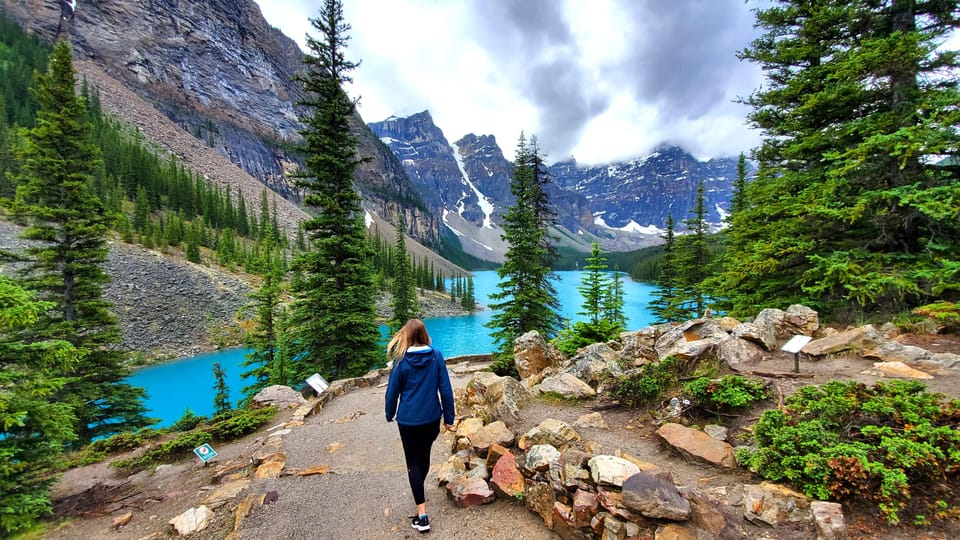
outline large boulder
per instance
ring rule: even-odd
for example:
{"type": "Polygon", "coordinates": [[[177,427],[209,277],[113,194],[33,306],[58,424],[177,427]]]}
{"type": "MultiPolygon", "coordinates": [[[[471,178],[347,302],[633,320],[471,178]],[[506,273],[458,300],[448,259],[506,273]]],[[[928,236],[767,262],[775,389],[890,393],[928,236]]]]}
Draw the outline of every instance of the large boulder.
{"type": "Polygon", "coordinates": [[[819,327],[819,321],[817,312],[802,305],[791,305],[787,311],[769,308],[762,310],[757,316],[753,322],[744,323],[736,327],[732,333],[733,336],[752,341],[762,346],[765,350],[770,351],[777,349],[780,343],[785,341],[796,335],[812,335],[819,327]]]}
{"type": "Polygon", "coordinates": [[[641,471],[627,478],[622,485],[622,500],[625,507],[647,517],[658,519],[668,519],[678,521],[686,520],[690,517],[691,509],[690,503],[682,497],[673,483],[656,476],[641,471]]]}
{"type": "Polygon", "coordinates": [[[595,397],[597,393],[590,385],[570,373],[565,372],[554,376],[547,377],[538,385],[534,387],[541,393],[545,393],[556,394],[566,399],[585,399],[595,397]]]}
{"type": "Polygon", "coordinates": [[[724,363],[734,371],[741,372],[749,370],[749,367],[754,365],[761,361],[765,353],[762,347],[751,341],[737,338],[733,338],[723,341],[718,347],[717,352],[719,360],[724,363]]]}
{"type": "Polygon", "coordinates": [[[490,422],[501,420],[508,425],[512,425],[520,420],[519,409],[522,404],[533,397],[533,393],[512,377],[499,376],[491,372],[476,372],[468,384],[462,408],[458,405],[458,412],[462,410],[466,414],[471,414],[490,422]]]}
{"type": "Polygon", "coordinates": [[[563,449],[574,442],[581,439],[580,435],[571,427],[563,421],[552,418],[547,418],[519,438],[518,447],[523,450],[527,450],[535,445],[547,444],[559,449],[563,449]]]}
{"type": "Polygon", "coordinates": [[[657,352],[654,347],[658,338],[672,328],[673,324],[662,324],[649,326],[637,331],[622,333],[620,338],[622,345],[620,353],[623,362],[629,365],[637,366],[658,360],[657,352]]]}
{"type": "Polygon", "coordinates": [[[570,374],[583,381],[595,389],[607,377],[618,377],[624,373],[620,365],[620,354],[605,343],[595,343],[580,350],[570,361],[570,365],[562,370],[562,371],[570,374]]]}
{"type": "Polygon", "coordinates": [[[683,454],[718,467],[730,469],[736,466],[732,447],[727,443],[713,438],[701,431],[674,423],[667,423],[660,427],[656,433],[665,443],[683,454]]]}
{"type": "Polygon", "coordinates": [[[514,344],[514,363],[522,380],[542,372],[545,368],[558,366],[563,361],[563,354],[556,347],[549,343],[536,331],[530,331],[515,339],[514,344]]]}
{"type": "Polygon", "coordinates": [[[287,386],[279,385],[273,385],[265,388],[259,392],[253,397],[252,401],[253,407],[266,407],[272,405],[281,409],[298,407],[306,403],[306,400],[302,397],[301,393],[287,386]]]}
{"type": "Polygon", "coordinates": [[[885,341],[882,333],[870,324],[811,341],[802,348],[801,352],[812,357],[820,357],[858,351],[872,350],[885,341]]]}

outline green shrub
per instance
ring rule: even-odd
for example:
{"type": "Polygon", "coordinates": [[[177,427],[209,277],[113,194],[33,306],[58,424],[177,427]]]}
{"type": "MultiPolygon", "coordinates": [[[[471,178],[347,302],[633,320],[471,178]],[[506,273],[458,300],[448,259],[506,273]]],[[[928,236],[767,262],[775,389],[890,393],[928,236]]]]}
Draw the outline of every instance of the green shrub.
{"type": "Polygon", "coordinates": [[[173,424],[169,426],[168,431],[173,432],[183,432],[192,430],[208,420],[205,416],[196,415],[193,411],[187,408],[181,417],[173,424]]]}
{"type": "Polygon", "coordinates": [[[87,446],[91,451],[106,454],[133,449],[139,447],[143,442],[140,436],[134,433],[125,432],[116,434],[106,438],[97,440],[91,443],[87,446]]]}
{"type": "Polygon", "coordinates": [[[840,500],[865,497],[875,503],[889,523],[896,525],[913,492],[934,494],[940,489],[947,489],[960,476],[960,433],[955,427],[960,419],[960,401],[945,401],[942,395],[926,392],[923,384],[915,381],[878,382],[870,388],[860,383],[834,381],[820,387],[806,386],[786,400],[784,409],[764,412],[754,429],[755,450],[742,450],[737,452],[737,460],[768,480],[791,482],[811,498],[840,500]]]}
{"type": "Polygon", "coordinates": [[[960,330],[960,304],[945,301],[935,303],[926,305],[914,309],[912,313],[932,320],[938,324],[944,325],[947,330],[954,331],[960,330]]]}
{"type": "Polygon", "coordinates": [[[699,404],[712,407],[716,410],[737,408],[745,406],[755,401],[765,399],[767,395],[763,379],[756,377],[745,378],[738,375],[727,375],[717,380],[706,377],[701,377],[689,382],[685,386],[686,392],[694,397],[699,404]]]}
{"type": "Polygon", "coordinates": [[[238,438],[255,431],[261,426],[271,420],[277,411],[276,407],[271,407],[234,409],[219,416],[220,420],[205,429],[217,440],[226,441],[238,438]]]}
{"type": "Polygon", "coordinates": [[[213,440],[213,436],[205,431],[194,431],[180,434],[176,437],[146,451],[138,457],[113,461],[111,465],[118,468],[129,469],[138,469],[158,463],[170,462],[185,457],[196,448],[213,440]]]}
{"type": "Polygon", "coordinates": [[[679,375],[677,371],[678,363],[675,357],[670,356],[660,361],[646,364],[617,378],[608,391],[608,393],[622,404],[629,407],[636,407],[658,401],[666,392],[674,388],[677,384],[679,375]]]}
{"type": "Polygon", "coordinates": [[[519,380],[520,378],[519,373],[517,369],[512,355],[509,356],[498,353],[496,353],[493,361],[487,369],[500,376],[508,376],[519,380]]]}
{"type": "Polygon", "coordinates": [[[568,356],[574,356],[579,349],[595,343],[604,343],[618,337],[623,327],[605,319],[600,319],[595,323],[580,321],[576,322],[573,327],[562,329],[552,341],[559,351],[568,356]]]}

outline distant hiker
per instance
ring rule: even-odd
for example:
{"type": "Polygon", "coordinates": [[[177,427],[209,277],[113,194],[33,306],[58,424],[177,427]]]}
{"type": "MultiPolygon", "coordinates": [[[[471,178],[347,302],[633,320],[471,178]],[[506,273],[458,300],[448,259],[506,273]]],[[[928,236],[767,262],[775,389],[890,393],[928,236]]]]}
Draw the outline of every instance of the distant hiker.
{"type": "Polygon", "coordinates": [[[408,478],[417,508],[417,514],[412,517],[412,527],[422,533],[428,532],[430,528],[424,491],[424,483],[430,467],[431,446],[439,434],[441,418],[448,430],[452,430],[455,417],[453,393],[443,355],[431,346],[431,340],[423,322],[418,319],[409,319],[387,344],[387,355],[393,364],[386,393],[385,410],[387,423],[396,417],[408,471],[408,478]]]}

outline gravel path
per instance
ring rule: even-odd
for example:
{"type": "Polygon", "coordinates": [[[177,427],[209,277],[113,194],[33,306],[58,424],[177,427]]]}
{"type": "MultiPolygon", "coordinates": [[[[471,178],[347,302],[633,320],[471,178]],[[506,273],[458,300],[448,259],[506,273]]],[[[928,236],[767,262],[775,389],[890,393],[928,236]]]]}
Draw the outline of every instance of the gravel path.
{"type": "MultiPolygon", "coordinates": [[[[396,424],[385,422],[383,410],[385,386],[354,390],[329,402],[319,414],[308,418],[306,423],[285,436],[286,469],[301,469],[321,465],[330,466],[331,474],[304,477],[294,476],[257,480],[250,486],[253,492],[278,491],[278,501],[256,508],[239,529],[240,540],[323,538],[395,539],[420,537],[411,527],[408,518],[415,510],[406,475],[406,470],[396,424]]],[[[433,538],[472,540],[478,538],[497,540],[557,538],[544,525],[541,519],[516,502],[499,500],[492,504],[465,509],[457,508],[436,481],[437,468],[447,459],[453,441],[451,433],[442,433],[433,447],[431,474],[425,484],[433,538]]],[[[465,385],[469,377],[452,376],[454,387],[465,385]]]]}

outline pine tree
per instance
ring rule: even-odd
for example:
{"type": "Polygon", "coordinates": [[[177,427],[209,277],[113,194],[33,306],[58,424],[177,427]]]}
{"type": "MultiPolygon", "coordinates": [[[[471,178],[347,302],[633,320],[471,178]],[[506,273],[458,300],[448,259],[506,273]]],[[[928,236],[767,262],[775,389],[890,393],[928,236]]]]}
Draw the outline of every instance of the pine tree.
{"type": "Polygon", "coordinates": [[[627,323],[624,311],[624,292],[621,273],[616,266],[613,272],[607,289],[605,292],[602,303],[603,317],[617,328],[617,332],[624,330],[627,323]]]}
{"type": "Polygon", "coordinates": [[[77,419],[74,429],[81,445],[97,437],[148,425],[153,422],[145,416],[144,391],[122,382],[129,374],[121,351],[114,346],[120,341],[120,329],[115,317],[109,312],[110,304],[103,297],[103,288],[109,279],[102,267],[109,253],[106,239],[109,222],[92,188],[95,175],[102,173],[100,155],[90,141],[91,125],[87,122],[84,103],[75,93],[75,79],[69,46],[61,42],[54,47],[47,74],[38,75],[34,96],[39,106],[36,126],[24,132],[24,144],[17,153],[21,168],[14,206],[16,213],[30,221],[22,236],[39,243],[26,249],[31,261],[24,273],[24,283],[38,294],[39,299],[52,302],[55,306],[37,326],[41,338],[66,340],[82,353],[82,361],[73,369],[60,375],[68,378],[59,397],[71,406],[77,419]]]}
{"type": "Polygon", "coordinates": [[[487,326],[493,330],[491,334],[498,347],[499,372],[509,372],[512,364],[514,340],[529,331],[536,330],[546,339],[551,339],[563,323],[558,313],[559,303],[555,288],[551,281],[552,273],[551,266],[556,256],[550,243],[549,229],[553,224],[554,217],[544,188],[549,179],[534,139],[529,146],[522,133],[519,139],[513,176],[510,188],[516,202],[504,213],[504,240],[509,244],[504,263],[497,271],[500,279],[497,292],[490,296],[495,302],[489,307],[496,312],[487,326]]]}
{"type": "Polygon", "coordinates": [[[712,259],[707,243],[707,235],[706,210],[704,200],[704,182],[700,180],[694,205],[689,212],[693,215],[684,222],[689,234],[682,237],[675,242],[673,253],[674,275],[674,305],[681,319],[697,318],[703,315],[707,306],[707,298],[704,286],[705,279],[709,276],[708,269],[712,259]]]}
{"type": "Polygon", "coordinates": [[[403,218],[402,213],[398,218],[396,230],[396,241],[394,248],[392,302],[393,316],[389,324],[393,332],[397,330],[410,319],[418,316],[417,293],[414,281],[410,259],[405,246],[403,226],[403,218]]]}
{"type": "Polygon", "coordinates": [[[357,141],[350,129],[350,121],[355,113],[355,104],[341,87],[350,80],[347,73],[357,65],[345,59],[344,52],[350,26],[344,21],[341,1],[325,0],[318,18],[310,21],[321,38],[306,37],[310,52],[304,60],[306,70],[299,80],[303,83],[306,97],[300,104],[311,112],[303,121],[305,168],[295,177],[296,185],[305,189],[304,203],[315,215],[302,224],[310,240],[307,249],[292,263],[299,276],[292,284],[295,296],[290,322],[299,351],[294,357],[299,358],[298,375],[305,378],[316,371],[330,379],[361,375],[382,361],[379,351],[379,331],[375,318],[373,270],[370,264],[373,251],[367,238],[360,196],[353,186],[353,173],[360,160],[356,152],[357,141]]]}
{"type": "Polygon", "coordinates": [[[764,142],[754,153],[760,169],[747,189],[749,208],[730,217],[737,234],[721,282],[730,298],[732,316],[755,313],[760,309],[803,302],[829,316],[852,319],[865,313],[898,312],[927,302],[960,299],[960,219],[956,203],[960,194],[957,168],[938,166],[941,155],[957,156],[960,145],[960,99],[956,75],[960,60],[956,52],[936,49],[959,25],[955,2],[934,1],[856,2],[790,0],[756,12],[757,25],[764,33],[739,55],[763,68],[768,81],[745,102],[753,108],[749,121],[764,132],[764,142]]]}
{"type": "Polygon", "coordinates": [[[287,384],[287,380],[278,383],[278,379],[284,379],[275,370],[278,358],[279,320],[283,290],[282,283],[282,273],[278,264],[274,263],[271,269],[265,272],[261,286],[249,295],[252,301],[250,306],[255,312],[255,326],[246,344],[252,351],[246,356],[242,366],[252,368],[242,373],[242,378],[254,380],[252,384],[241,389],[248,400],[271,384],[287,384]]]}
{"type": "Polygon", "coordinates": [[[582,279],[582,283],[576,287],[583,299],[582,310],[578,314],[588,317],[590,323],[596,325],[603,318],[604,298],[608,294],[609,282],[606,272],[608,267],[599,245],[593,241],[591,254],[586,260],[584,268],[586,273],[582,279]]]}
{"type": "Polygon", "coordinates": [[[80,353],[68,341],[44,339],[31,330],[44,318],[47,311],[55,307],[54,303],[37,301],[35,296],[8,277],[0,276],[0,501],[0,536],[7,538],[17,531],[31,527],[39,517],[52,511],[49,489],[57,477],[51,473],[60,465],[56,461],[65,445],[76,438],[73,428],[77,422],[70,404],[60,399],[60,392],[67,381],[63,374],[72,371],[78,363],[80,353]]]}
{"type": "Polygon", "coordinates": [[[472,276],[467,276],[467,282],[466,289],[461,300],[461,307],[468,312],[472,312],[476,310],[476,304],[474,284],[472,276]]]}
{"type": "Polygon", "coordinates": [[[215,379],[215,383],[213,389],[215,393],[214,398],[214,418],[221,416],[232,409],[229,398],[229,389],[226,382],[226,374],[219,362],[213,363],[213,374],[215,379]]]}
{"type": "Polygon", "coordinates": [[[650,311],[659,320],[665,322],[673,322],[682,320],[684,316],[678,307],[680,299],[677,290],[675,225],[672,215],[668,215],[667,222],[667,230],[664,237],[664,243],[659,266],[659,277],[656,283],[658,288],[651,294],[652,298],[649,304],[650,311]]]}

